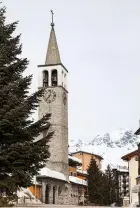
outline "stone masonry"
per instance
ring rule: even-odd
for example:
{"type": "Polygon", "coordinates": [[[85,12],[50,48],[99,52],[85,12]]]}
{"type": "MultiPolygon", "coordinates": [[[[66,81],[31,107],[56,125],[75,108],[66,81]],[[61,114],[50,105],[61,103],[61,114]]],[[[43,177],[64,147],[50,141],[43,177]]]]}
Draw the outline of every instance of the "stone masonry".
{"type": "Polygon", "coordinates": [[[39,118],[40,118],[47,113],[51,113],[51,119],[52,129],[50,130],[54,131],[54,135],[49,144],[50,145],[50,149],[49,150],[51,154],[49,160],[48,164],[47,162],[47,167],[52,169],[53,170],[60,172],[67,176],[68,176],[68,105],[63,103],[63,92],[67,93],[65,89],[62,87],[57,86],[53,87],[49,87],[44,90],[48,90],[50,89],[57,94],[55,100],[50,103],[47,103],[43,97],[39,105],[39,118]]]}
{"type": "Polygon", "coordinates": [[[62,181],[59,181],[48,178],[49,179],[42,180],[42,200],[40,200],[44,203],[51,204],[70,204],[70,186],[71,188],[70,184],[62,181]],[[46,201],[46,191],[48,191],[48,198],[47,200],[49,201],[46,201]]]}
{"type": "Polygon", "coordinates": [[[79,202],[83,203],[84,201],[84,193],[81,186],[76,185],[78,184],[73,184],[62,181],[58,181],[53,179],[47,178],[49,179],[42,179],[42,195],[41,200],[43,203],[52,204],[63,204],[67,205],[67,204],[71,205],[75,205],[81,203],[79,202]],[[46,199],[46,191],[48,191],[48,198],[46,202],[46,199]]]}

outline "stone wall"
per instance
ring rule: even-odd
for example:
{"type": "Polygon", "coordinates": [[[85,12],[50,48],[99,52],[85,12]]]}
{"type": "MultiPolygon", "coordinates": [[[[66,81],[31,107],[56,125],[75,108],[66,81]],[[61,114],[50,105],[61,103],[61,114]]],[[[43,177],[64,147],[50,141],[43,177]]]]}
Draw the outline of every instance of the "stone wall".
{"type": "Polygon", "coordinates": [[[45,179],[47,180],[42,181],[42,187],[41,200],[43,203],[50,204],[69,204],[70,194],[69,196],[70,190],[69,192],[70,188],[70,184],[66,182],[55,180],[49,179],[45,179]]]}
{"type": "Polygon", "coordinates": [[[55,95],[55,99],[52,101],[48,103],[42,96],[42,98],[39,104],[39,118],[41,118],[47,113],[51,113],[51,117],[52,131],[54,131],[54,134],[52,138],[49,143],[50,147],[50,156],[48,165],[46,165],[49,169],[55,170],[62,173],[68,177],[68,100],[64,105],[63,98],[63,93],[67,93],[63,87],[56,86],[54,87],[50,87],[45,89],[46,91],[51,90],[55,95]]]}
{"type": "Polygon", "coordinates": [[[70,204],[74,205],[83,204],[84,204],[84,189],[82,188],[83,187],[77,184],[72,184],[71,182],[71,188],[70,192],[71,190],[71,195],[70,204]]]}
{"type": "Polygon", "coordinates": [[[80,187],[78,184],[67,183],[67,182],[50,179],[49,178],[42,181],[42,187],[41,200],[43,203],[54,204],[66,204],[73,205],[84,204],[84,190],[81,185],[80,187]],[[47,201],[47,197],[46,192],[49,186],[48,194],[49,192],[49,196],[47,201]],[[55,188],[55,195],[54,194],[54,186],[55,188]],[[55,197],[55,201],[54,198],[54,196],[55,197]]]}

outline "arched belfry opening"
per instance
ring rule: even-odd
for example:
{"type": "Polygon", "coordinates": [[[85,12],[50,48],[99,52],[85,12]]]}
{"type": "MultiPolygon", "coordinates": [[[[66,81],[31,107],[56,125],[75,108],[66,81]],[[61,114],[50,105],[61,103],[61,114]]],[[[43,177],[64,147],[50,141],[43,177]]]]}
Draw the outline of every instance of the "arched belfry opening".
{"type": "Polygon", "coordinates": [[[52,69],[51,76],[51,82],[52,86],[57,86],[58,82],[58,74],[56,69],[54,69],[53,71],[52,69]]]}
{"type": "Polygon", "coordinates": [[[47,70],[46,70],[44,71],[43,72],[43,87],[48,87],[49,83],[49,74],[47,70]]]}

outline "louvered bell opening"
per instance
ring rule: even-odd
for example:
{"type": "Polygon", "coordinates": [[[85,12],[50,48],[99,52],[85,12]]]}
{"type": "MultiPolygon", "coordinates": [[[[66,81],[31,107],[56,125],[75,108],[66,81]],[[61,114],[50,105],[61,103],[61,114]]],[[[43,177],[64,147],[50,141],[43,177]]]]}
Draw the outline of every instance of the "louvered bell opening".
{"type": "Polygon", "coordinates": [[[52,86],[57,86],[57,70],[53,70],[52,73],[52,86]]]}
{"type": "Polygon", "coordinates": [[[43,87],[47,87],[48,85],[48,71],[44,71],[43,78],[44,76],[43,83],[43,87]]]}

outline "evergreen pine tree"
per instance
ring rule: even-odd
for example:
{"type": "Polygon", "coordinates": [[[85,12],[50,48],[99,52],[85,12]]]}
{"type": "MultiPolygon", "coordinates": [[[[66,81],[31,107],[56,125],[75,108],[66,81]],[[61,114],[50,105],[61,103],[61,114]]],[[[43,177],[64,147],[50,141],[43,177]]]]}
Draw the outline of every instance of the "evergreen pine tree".
{"type": "Polygon", "coordinates": [[[20,44],[20,35],[16,36],[13,35],[16,29],[18,23],[14,22],[6,25],[5,18],[6,11],[4,7],[0,7],[0,189],[6,189],[8,195],[12,195],[20,187],[27,187],[31,185],[32,181],[32,177],[37,174],[40,169],[44,167],[48,157],[49,157],[48,144],[47,144],[53,133],[49,131],[50,127],[50,121],[49,123],[50,116],[49,114],[45,115],[42,119],[36,122],[31,119],[31,116],[36,109],[37,109],[39,100],[43,93],[42,89],[30,95],[29,94],[30,85],[32,80],[32,76],[23,76],[23,73],[28,66],[28,62],[26,58],[21,58],[22,47],[20,44]],[[35,142],[35,138],[45,129],[46,129],[48,133],[41,141],[35,142]]]}
{"type": "Polygon", "coordinates": [[[108,165],[106,171],[105,170],[108,181],[108,190],[109,194],[108,192],[109,198],[109,202],[108,200],[109,204],[109,205],[115,202],[116,202],[116,183],[114,174],[110,166],[111,165],[108,165]]]}
{"type": "Polygon", "coordinates": [[[108,178],[105,173],[102,173],[102,185],[101,189],[102,197],[103,205],[110,205],[109,199],[110,199],[109,191],[108,178]]]}
{"type": "Polygon", "coordinates": [[[92,203],[93,203],[97,205],[103,205],[104,203],[103,198],[104,198],[102,193],[102,189],[103,183],[102,185],[103,179],[103,175],[101,171],[99,169],[97,165],[95,160],[93,159],[91,159],[89,167],[87,171],[88,173],[87,180],[88,178],[88,190],[89,202],[92,203]]]}

